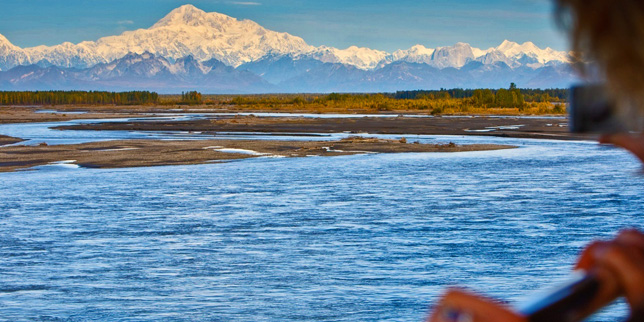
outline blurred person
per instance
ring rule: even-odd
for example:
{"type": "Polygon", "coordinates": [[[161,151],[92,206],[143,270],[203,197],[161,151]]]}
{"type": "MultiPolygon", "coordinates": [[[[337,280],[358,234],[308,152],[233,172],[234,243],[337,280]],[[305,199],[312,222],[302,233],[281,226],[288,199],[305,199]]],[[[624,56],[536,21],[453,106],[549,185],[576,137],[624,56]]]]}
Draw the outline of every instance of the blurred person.
{"type": "MultiPolygon", "coordinates": [[[[597,74],[606,81],[609,93],[621,106],[629,106],[644,111],[644,0],[555,0],[558,23],[569,32],[574,55],[573,59],[583,75],[597,74]],[[591,62],[592,70],[579,62],[591,62]]],[[[629,305],[630,315],[627,321],[644,321],[644,234],[636,230],[623,230],[614,240],[593,242],[583,251],[575,268],[591,274],[599,281],[599,289],[586,307],[573,318],[569,316],[554,318],[551,322],[580,320],[608,304],[618,297],[624,297],[629,305]]],[[[435,322],[472,322],[495,321],[500,322],[529,321],[527,316],[514,311],[502,303],[461,290],[453,289],[439,302],[428,321],[435,322]]],[[[644,134],[621,133],[600,136],[600,143],[616,145],[630,151],[644,163],[644,134]]]]}

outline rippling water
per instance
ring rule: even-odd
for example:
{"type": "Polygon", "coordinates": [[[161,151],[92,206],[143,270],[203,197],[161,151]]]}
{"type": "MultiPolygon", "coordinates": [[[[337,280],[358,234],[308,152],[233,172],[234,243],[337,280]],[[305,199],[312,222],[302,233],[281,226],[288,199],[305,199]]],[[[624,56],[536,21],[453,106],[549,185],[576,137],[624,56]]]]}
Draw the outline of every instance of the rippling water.
{"type": "MultiPolygon", "coordinates": [[[[38,171],[0,174],[0,320],[96,320],[321,321],[422,321],[444,287],[458,283],[511,302],[566,276],[584,244],[595,238],[608,238],[623,227],[644,227],[642,218],[644,183],[637,161],[625,153],[586,142],[564,142],[472,137],[417,137],[425,141],[484,142],[518,144],[519,150],[446,154],[436,153],[361,155],[329,158],[255,159],[222,164],[121,169],[70,169],[65,165],[42,166],[38,171]]],[[[606,310],[596,321],[618,321],[625,313],[623,304],[606,310]]]]}

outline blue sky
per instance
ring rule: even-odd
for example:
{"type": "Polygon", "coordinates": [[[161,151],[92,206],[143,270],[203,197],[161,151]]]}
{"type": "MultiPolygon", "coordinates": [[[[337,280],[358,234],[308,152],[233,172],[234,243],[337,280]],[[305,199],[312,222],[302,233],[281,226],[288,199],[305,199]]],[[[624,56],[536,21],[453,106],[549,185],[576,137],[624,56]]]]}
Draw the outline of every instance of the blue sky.
{"type": "Polygon", "coordinates": [[[531,41],[541,47],[549,46],[559,50],[567,50],[565,37],[555,28],[552,17],[552,4],[550,0],[487,0],[483,1],[465,0],[398,0],[394,1],[372,0],[187,0],[180,1],[169,0],[0,0],[0,32],[16,45],[23,47],[42,45],[53,45],[68,41],[75,43],[85,40],[95,40],[104,36],[119,34],[123,31],[149,27],[176,7],[188,3],[209,12],[216,11],[241,19],[251,19],[269,29],[286,32],[301,37],[311,45],[324,45],[343,48],[353,45],[389,51],[408,48],[416,44],[432,47],[451,45],[460,41],[485,49],[500,44],[505,38],[517,42],[531,41]]]}

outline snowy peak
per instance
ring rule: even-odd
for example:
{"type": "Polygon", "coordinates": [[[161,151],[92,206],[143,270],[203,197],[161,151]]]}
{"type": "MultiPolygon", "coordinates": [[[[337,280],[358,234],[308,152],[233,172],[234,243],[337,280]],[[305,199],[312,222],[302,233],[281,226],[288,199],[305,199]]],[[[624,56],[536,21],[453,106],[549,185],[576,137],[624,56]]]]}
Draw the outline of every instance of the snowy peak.
{"type": "Polygon", "coordinates": [[[0,71],[7,70],[13,67],[24,64],[30,64],[31,62],[28,57],[25,53],[24,50],[12,44],[7,38],[0,34],[0,71]]]}
{"type": "Polygon", "coordinates": [[[519,46],[519,44],[515,42],[510,41],[506,39],[495,49],[501,52],[505,52],[510,50],[519,46]]]}
{"type": "Polygon", "coordinates": [[[406,50],[398,50],[393,53],[390,58],[391,61],[402,61],[412,63],[419,63],[430,64],[432,56],[435,50],[418,44],[406,50]]]}
{"type": "Polygon", "coordinates": [[[384,59],[389,55],[386,52],[362,47],[352,46],[343,50],[331,47],[321,46],[311,55],[315,58],[326,63],[339,63],[347,65],[351,65],[364,70],[373,69],[384,59]]]}
{"type": "Polygon", "coordinates": [[[0,34],[0,45],[13,45],[10,42],[4,35],[0,34]]]}
{"type": "Polygon", "coordinates": [[[431,48],[426,48],[425,46],[421,45],[417,44],[419,45],[412,46],[407,52],[408,54],[421,55],[432,55],[435,50],[431,48]]]}
{"type": "Polygon", "coordinates": [[[230,66],[236,67],[244,63],[260,59],[270,53],[285,54],[300,54],[310,52],[313,48],[305,43],[303,39],[288,34],[268,30],[249,20],[240,21],[234,18],[218,13],[207,13],[191,5],[185,5],[174,10],[164,17],[151,28],[125,32],[120,35],[101,38],[95,42],[84,42],[77,45],[61,45],[50,47],[37,47],[28,49],[34,61],[45,60],[62,67],[89,67],[99,63],[106,63],[122,57],[130,53],[142,53],[147,52],[173,61],[190,55],[199,61],[218,60],[230,66]]]}
{"type": "Polygon", "coordinates": [[[503,53],[507,56],[514,56],[521,53],[536,53],[541,51],[541,49],[537,47],[534,43],[530,42],[526,42],[520,45],[518,43],[509,41],[508,40],[504,40],[501,45],[500,45],[495,49],[503,53]]]}
{"type": "Polygon", "coordinates": [[[216,12],[208,13],[189,4],[175,9],[151,27],[151,29],[175,26],[189,26],[193,27],[206,26],[218,28],[225,24],[237,22],[237,19],[216,12]]]}
{"type": "Polygon", "coordinates": [[[0,34],[0,54],[1,54],[6,51],[11,50],[21,50],[20,48],[12,44],[4,35],[0,34]]]}
{"type": "Polygon", "coordinates": [[[540,64],[545,64],[552,61],[570,62],[569,61],[568,53],[556,51],[550,48],[542,49],[531,42],[525,42],[522,44],[505,40],[502,44],[495,48],[495,50],[500,52],[507,57],[511,58],[520,59],[526,56],[533,59],[540,64]]]}
{"type": "Polygon", "coordinates": [[[447,67],[459,68],[463,66],[470,61],[474,60],[475,56],[471,46],[465,43],[460,42],[452,46],[444,47],[440,47],[436,49],[432,55],[432,61],[431,65],[438,68],[449,68],[447,67]]]}

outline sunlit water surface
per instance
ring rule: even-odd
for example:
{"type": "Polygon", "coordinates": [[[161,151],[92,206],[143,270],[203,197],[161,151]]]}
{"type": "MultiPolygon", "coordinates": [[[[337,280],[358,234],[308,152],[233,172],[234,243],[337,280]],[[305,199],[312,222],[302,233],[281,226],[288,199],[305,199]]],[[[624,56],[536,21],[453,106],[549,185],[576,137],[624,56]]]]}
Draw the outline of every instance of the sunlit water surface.
{"type": "MultiPolygon", "coordinates": [[[[644,178],[635,159],[618,150],[600,147],[593,143],[468,137],[406,136],[423,142],[502,143],[519,145],[519,149],[487,152],[358,155],[328,158],[273,159],[263,158],[219,164],[119,169],[81,169],[69,164],[43,166],[32,172],[0,173],[0,319],[11,321],[27,320],[76,321],[102,320],[269,321],[423,321],[431,305],[448,285],[463,285],[511,303],[567,276],[582,246],[595,238],[608,238],[624,227],[644,227],[644,178]]],[[[626,314],[623,304],[608,309],[593,321],[618,321],[626,314]]],[[[108,139],[106,132],[95,132],[96,139],[108,139]]],[[[12,134],[9,126],[0,127],[0,134],[12,134]]],[[[32,125],[22,125],[25,134],[32,125]]]]}

